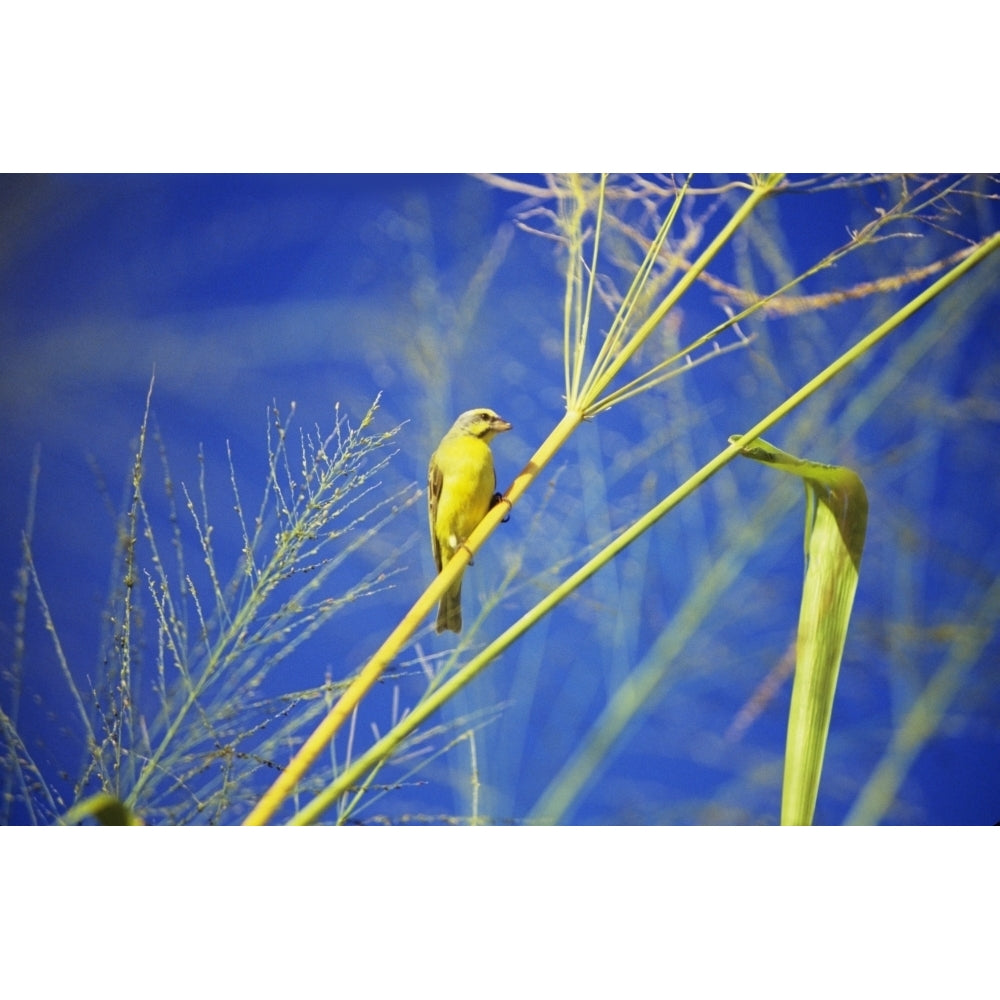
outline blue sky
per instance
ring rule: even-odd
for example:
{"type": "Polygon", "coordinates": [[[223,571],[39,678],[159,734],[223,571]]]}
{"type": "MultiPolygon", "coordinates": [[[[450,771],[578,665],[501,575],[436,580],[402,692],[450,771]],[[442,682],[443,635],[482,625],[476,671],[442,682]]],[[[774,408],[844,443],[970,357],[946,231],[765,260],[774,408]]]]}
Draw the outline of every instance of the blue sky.
{"type": "MultiPolygon", "coordinates": [[[[33,538],[36,564],[68,661],[85,686],[98,671],[115,533],[150,380],[156,374],[151,406],[176,480],[195,488],[203,468],[221,556],[235,566],[241,541],[232,506],[228,446],[243,495],[258,496],[264,480],[268,408],[295,405],[298,427],[331,429],[335,402],[354,423],[381,392],[377,429],[399,426],[398,451],[380,481],[387,493],[423,488],[428,454],[455,415],[470,406],[491,405],[515,424],[493,448],[502,489],[562,414],[562,281],[552,243],[510,225],[524,197],[460,175],[144,176],[7,176],[0,187],[5,232],[0,257],[3,451],[0,574],[15,585],[33,453],[42,456],[33,538]]],[[[898,725],[950,654],[949,636],[982,628],[973,609],[1000,566],[989,441],[996,422],[995,260],[984,265],[972,306],[945,298],[912,324],[773,438],[818,460],[854,464],[868,485],[873,516],[838,701],[817,821],[841,823],[898,725]],[[909,374],[862,416],[863,389],[881,384],[923,332],[929,344],[909,374]]],[[[753,344],[695,369],[637,407],[619,406],[586,426],[470,569],[464,600],[477,609],[510,566],[522,565],[519,583],[496,608],[481,639],[511,622],[554,582],[551,561],[573,560],[620,528],[874,325],[901,299],[850,302],[829,317],[760,321],[753,344]]],[[[575,749],[630,667],[641,661],[768,490],[756,469],[732,468],[644,540],[630,559],[603,573],[461,697],[440,737],[442,747],[470,716],[487,720],[476,736],[483,786],[480,807],[497,822],[521,820],[575,749]]],[[[767,545],[750,555],[737,586],[719,596],[656,699],[642,710],[564,821],[580,823],[774,823],[788,681],[736,745],[725,735],[793,637],[801,575],[801,508],[791,495],[767,545]]],[[[966,673],[937,731],[914,761],[886,823],[982,824],[1000,820],[996,641],[991,636],[966,673]]],[[[392,556],[399,571],[390,589],[348,608],[268,682],[275,698],[357,668],[421,590],[432,573],[423,500],[403,511],[351,572],[392,556]]],[[[749,255],[762,286],[771,251],[803,268],[888,201],[873,187],[860,196],[788,194],[766,209],[749,255]]],[[[76,774],[83,749],[72,733],[72,708],[34,598],[29,602],[23,728],[48,773],[76,774]]],[[[357,818],[370,822],[469,814],[469,747],[462,743],[357,818]]],[[[960,245],[927,226],[925,242],[891,240],[806,283],[807,292],[851,286],[871,275],[940,258],[960,245]]],[[[422,676],[413,664],[447,651],[444,640],[425,629],[399,677],[372,696],[359,741],[420,695],[422,676]]],[[[699,287],[682,303],[681,332],[703,332],[721,318],[715,293],[699,287]]],[[[946,227],[975,236],[998,228],[992,204],[959,199],[962,211],[946,227]]],[[[728,256],[717,267],[725,281],[746,276],[728,256]]],[[[156,519],[169,531],[166,508],[151,489],[156,519]]],[[[725,206],[704,220],[709,232],[725,219],[725,206]]]]}

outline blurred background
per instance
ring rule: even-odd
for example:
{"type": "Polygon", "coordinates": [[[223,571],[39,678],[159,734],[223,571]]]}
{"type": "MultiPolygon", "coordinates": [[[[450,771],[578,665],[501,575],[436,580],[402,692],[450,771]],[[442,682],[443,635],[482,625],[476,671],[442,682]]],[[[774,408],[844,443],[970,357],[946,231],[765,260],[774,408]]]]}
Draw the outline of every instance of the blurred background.
{"type": "MultiPolygon", "coordinates": [[[[162,548],[179,538],[192,576],[202,571],[197,534],[182,501],[172,513],[160,455],[166,455],[173,486],[204,487],[218,565],[236,574],[243,542],[231,480],[254,512],[268,477],[268,428],[294,405],[294,427],[329,434],[338,415],[356,426],[378,396],[375,431],[399,428],[372,496],[410,498],[425,486],[428,457],[458,412],[485,404],[515,425],[493,443],[499,489],[504,489],[563,414],[563,258],[547,214],[556,208],[543,176],[8,176],[0,180],[0,484],[3,665],[0,704],[49,789],[48,798],[5,771],[5,822],[48,822],[94,785],[75,686],[86,711],[109,712],[109,598],[122,588],[116,552],[148,390],[156,440],[146,444],[144,491],[162,548]],[[23,532],[30,518],[32,560],[59,645],[57,649],[33,581],[18,601],[23,532]]],[[[802,486],[751,462],[733,462],[484,672],[351,810],[351,822],[393,823],[774,824],[779,816],[784,739],[803,566],[802,486]],[[615,692],[639,669],[657,682],[609,746],[596,745],[594,727],[615,692]],[[568,795],[562,776],[569,761],[582,765],[587,779],[568,795]]],[[[853,467],[869,489],[870,523],[816,812],[816,823],[993,824],[1000,820],[1000,670],[994,585],[1000,563],[996,443],[1000,411],[1000,255],[994,255],[774,429],[768,440],[798,456],[853,467]]],[[[465,573],[463,635],[435,635],[431,618],[337,743],[336,761],[367,746],[416,700],[459,641],[458,663],[506,627],[608,540],[943,272],[934,267],[1000,227],[997,182],[984,176],[935,179],[912,203],[920,211],[794,289],[795,307],[756,315],[721,342],[735,347],[582,426],[465,573]]],[[[149,821],[238,822],[298,744],[265,736],[268,724],[322,704],[321,686],[356,673],[434,575],[423,496],[400,511],[323,583],[334,597],[380,566],[393,568],[385,586],[347,604],[265,678],[258,724],[246,723],[228,749],[244,756],[240,794],[216,811],[151,804],[149,821]]],[[[762,206],[644,348],[637,371],[724,321],[738,289],[767,293],[812,266],[923,183],[890,179],[842,186],[795,176],[789,189],[762,206]]],[[[600,269],[607,303],[623,292],[670,178],[613,179],[631,193],[600,269]]],[[[740,200],[727,178],[701,176],[672,248],[691,261],[740,200]]],[[[136,648],[150,667],[130,695],[138,714],[155,715],[156,616],[144,575],[139,578],[136,648]]],[[[613,317],[603,300],[595,306],[592,355],[613,317]]],[[[216,795],[214,760],[197,777],[216,795]]],[[[137,566],[150,571],[150,547],[140,540],[137,566]]]]}

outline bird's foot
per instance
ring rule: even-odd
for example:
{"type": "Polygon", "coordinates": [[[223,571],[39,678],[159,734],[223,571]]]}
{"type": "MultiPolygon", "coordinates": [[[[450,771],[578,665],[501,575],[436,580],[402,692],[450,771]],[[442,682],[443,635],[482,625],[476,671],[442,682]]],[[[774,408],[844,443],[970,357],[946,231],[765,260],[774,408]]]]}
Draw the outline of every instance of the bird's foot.
{"type": "Polygon", "coordinates": [[[507,506],[507,514],[501,519],[501,523],[507,523],[510,519],[510,513],[512,509],[512,503],[507,497],[502,495],[498,492],[495,492],[491,499],[490,508],[491,509],[500,503],[505,503],[507,506]]]}

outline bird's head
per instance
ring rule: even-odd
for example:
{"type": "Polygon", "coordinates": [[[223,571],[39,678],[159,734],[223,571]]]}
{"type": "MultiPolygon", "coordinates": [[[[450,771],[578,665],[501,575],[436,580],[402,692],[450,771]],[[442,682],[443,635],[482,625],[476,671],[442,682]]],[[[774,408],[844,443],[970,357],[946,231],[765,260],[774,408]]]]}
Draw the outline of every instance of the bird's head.
{"type": "Polygon", "coordinates": [[[467,411],[460,415],[449,432],[449,436],[465,435],[479,438],[487,442],[497,434],[512,429],[512,424],[504,420],[493,410],[486,408],[478,408],[467,411]]]}

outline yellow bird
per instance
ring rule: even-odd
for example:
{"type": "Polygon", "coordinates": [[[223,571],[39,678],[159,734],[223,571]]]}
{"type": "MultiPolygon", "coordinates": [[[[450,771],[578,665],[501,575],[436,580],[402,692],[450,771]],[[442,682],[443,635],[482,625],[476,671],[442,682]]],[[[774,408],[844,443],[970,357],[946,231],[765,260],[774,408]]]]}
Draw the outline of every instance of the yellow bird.
{"type": "MultiPolygon", "coordinates": [[[[442,440],[430,460],[428,474],[428,499],[431,540],[436,566],[439,573],[469,537],[496,500],[496,480],[491,451],[488,442],[497,434],[511,429],[512,425],[489,408],[468,410],[458,418],[442,440]]],[[[441,599],[436,627],[438,633],[448,629],[461,632],[461,574],[441,599]]]]}

